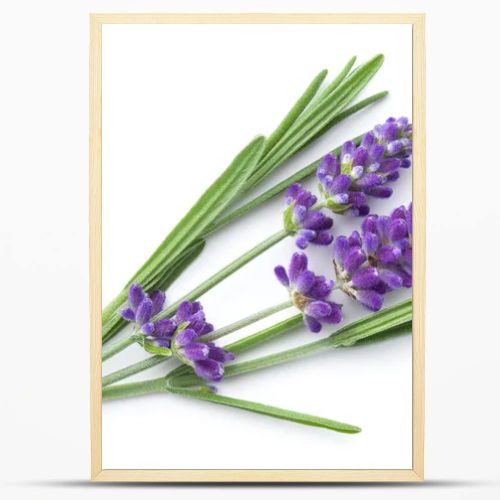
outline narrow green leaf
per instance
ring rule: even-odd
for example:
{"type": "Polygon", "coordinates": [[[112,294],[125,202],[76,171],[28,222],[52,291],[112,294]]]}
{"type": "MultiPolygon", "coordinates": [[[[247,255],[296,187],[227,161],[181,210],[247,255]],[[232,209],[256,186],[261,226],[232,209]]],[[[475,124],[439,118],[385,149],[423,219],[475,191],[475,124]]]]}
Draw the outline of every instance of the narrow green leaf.
{"type": "MultiPolygon", "coordinates": [[[[299,182],[308,177],[314,174],[321,160],[322,159],[318,159],[284,180],[279,182],[268,190],[238,208],[223,216],[218,218],[207,230],[205,236],[217,230],[236,219],[256,208],[268,200],[281,193],[295,182],[299,182]]],[[[325,129],[321,130],[312,140],[316,140],[321,135],[328,129],[355,113],[385,97],[389,93],[385,91],[369,97],[348,108],[334,118],[325,129]]],[[[330,152],[335,155],[340,153],[342,147],[338,147],[330,152]]],[[[362,135],[351,140],[356,144],[360,142],[362,135]]]]}
{"type": "Polygon", "coordinates": [[[261,157],[265,143],[265,139],[262,135],[252,141],[238,154],[230,165],[204,193],[188,212],[174,228],[158,248],[128,283],[135,281],[142,283],[159,263],[166,268],[166,263],[170,264],[189,244],[197,239],[205,230],[223,211],[239,192],[243,190],[248,177],[261,157]]]}
{"type": "Polygon", "coordinates": [[[253,185],[258,182],[275,168],[302,148],[324,128],[326,124],[344,109],[361,91],[380,68],[384,59],[383,55],[378,55],[363,65],[349,77],[334,91],[308,113],[300,117],[281,139],[265,156],[262,161],[257,174],[252,175],[248,182],[253,185]]]}
{"type": "Polygon", "coordinates": [[[317,96],[317,100],[315,100],[314,105],[316,105],[330,95],[343,82],[348,75],[352,68],[357,58],[354,55],[346,64],[344,67],[334,80],[317,96]]]}
{"type": "Polygon", "coordinates": [[[328,73],[326,69],[320,72],[313,80],[276,129],[267,139],[264,150],[264,154],[272,148],[276,144],[309,104],[315,96],[317,92],[328,73]]]}
{"type": "Polygon", "coordinates": [[[236,408],[264,415],[305,425],[323,428],[343,433],[353,434],[362,431],[359,427],[316,416],[284,409],[255,402],[216,394],[204,389],[191,389],[169,388],[169,392],[176,394],[217,404],[236,408]]]}
{"type": "MultiPolygon", "coordinates": [[[[126,289],[130,283],[136,281],[143,284],[147,282],[150,276],[163,276],[168,272],[170,266],[181,256],[182,252],[201,236],[207,228],[225,209],[243,189],[248,178],[261,157],[265,142],[265,137],[259,136],[248,144],[236,157],[230,165],[206,191],[194,205],[187,214],[175,227],[151,256],[130,280],[125,288],[103,311],[103,340],[105,341],[112,337],[120,328],[123,324],[119,318],[118,311],[120,306],[126,299],[127,293],[126,289]]],[[[201,248],[197,248],[201,253],[201,248]]]]}

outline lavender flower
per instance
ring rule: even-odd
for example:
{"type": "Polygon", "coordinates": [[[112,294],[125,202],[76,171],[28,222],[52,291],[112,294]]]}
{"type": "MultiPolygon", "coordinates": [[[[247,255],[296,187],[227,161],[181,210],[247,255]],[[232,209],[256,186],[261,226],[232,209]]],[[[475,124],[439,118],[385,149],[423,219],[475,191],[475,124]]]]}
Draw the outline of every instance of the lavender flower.
{"type": "Polygon", "coordinates": [[[333,241],[333,237],[330,231],[333,225],[333,219],[325,215],[318,209],[313,208],[317,201],[317,197],[307,190],[303,188],[300,184],[294,183],[286,190],[285,201],[287,207],[284,212],[284,224],[286,229],[298,236],[295,241],[298,248],[305,249],[310,243],[327,246],[333,241]]]}
{"type": "Polygon", "coordinates": [[[328,154],[323,158],[317,170],[317,176],[320,183],[320,190],[326,202],[327,207],[335,213],[365,216],[369,213],[368,196],[380,198],[386,198],[391,197],[393,190],[386,184],[399,179],[399,168],[409,168],[411,164],[412,142],[412,127],[407,118],[403,117],[398,119],[390,118],[383,124],[375,126],[373,130],[364,135],[358,148],[351,140],[343,145],[340,155],[336,156],[328,154]]]}
{"type": "Polygon", "coordinates": [[[213,331],[212,325],[205,322],[205,315],[199,302],[192,302],[186,301],[181,303],[177,311],[174,321],[179,325],[173,337],[173,350],[180,360],[192,367],[197,375],[206,380],[214,382],[219,381],[223,378],[224,372],[224,364],[235,359],[234,354],[222,348],[217,346],[212,342],[203,342],[202,336],[213,331]]]}
{"type": "Polygon", "coordinates": [[[136,323],[140,331],[146,335],[154,334],[155,328],[161,329],[162,325],[160,322],[152,323],[151,319],[162,310],[165,302],[165,296],[164,292],[158,290],[154,291],[150,294],[145,293],[141,285],[134,283],[129,287],[128,298],[128,307],[121,310],[120,313],[125,320],[136,323]]]}
{"type": "Polygon", "coordinates": [[[336,239],[333,250],[335,272],[342,291],[371,310],[377,311],[382,307],[385,293],[403,287],[412,287],[411,272],[412,251],[411,226],[412,209],[410,203],[408,209],[402,206],[394,210],[390,216],[369,215],[362,221],[362,236],[355,230],[349,237],[340,236],[336,239]]]}
{"type": "Polygon", "coordinates": [[[409,288],[412,286],[412,203],[407,207],[401,206],[392,211],[391,216],[383,216],[371,215],[365,218],[361,227],[363,244],[368,260],[371,265],[379,267],[384,274],[383,281],[388,289],[393,289],[401,286],[409,288]]]}
{"type": "Polygon", "coordinates": [[[320,331],[322,327],[322,323],[333,324],[339,323],[342,319],[341,306],[331,301],[327,300],[332,290],[334,283],[323,276],[317,276],[311,271],[307,269],[308,261],[305,254],[298,252],[292,255],[291,261],[289,266],[288,273],[283,266],[277,266],[274,271],[276,276],[281,283],[288,288],[292,302],[303,314],[304,321],[309,330],[316,333],[320,331]]]}

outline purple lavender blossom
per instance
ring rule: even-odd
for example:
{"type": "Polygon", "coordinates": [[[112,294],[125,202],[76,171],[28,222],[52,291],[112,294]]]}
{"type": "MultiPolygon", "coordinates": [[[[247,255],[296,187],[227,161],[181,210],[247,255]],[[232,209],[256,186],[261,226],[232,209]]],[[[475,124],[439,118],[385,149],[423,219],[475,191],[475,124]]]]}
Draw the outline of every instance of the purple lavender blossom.
{"type": "Polygon", "coordinates": [[[337,156],[328,153],[322,160],[317,170],[317,176],[320,183],[320,189],[328,207],[335,213],[365,216],[369,213],[368,196],[379,198],[389,198],[392,194],[392,188],[386,185],[399,179],[399,168],[409,168],[411,164],[412,142],[412,127],[407,118],[403,117],[398,119],[390,118],[383,124],[375,126],[373,130],[364,135],[358,147],[351,140],[343,145],[341,153],[337,156]]]}
{"type": "Polygon", "coordinates": [[[327,300],[333,288],[334,282],[323,276],[318,276],[308,269],[308,262],[307,257],[304,253],[297,252],[292,255],[291,261],[287,272],[283,266],[277,266],[274,271],[276,276],[281,283],[288,288],[292,302],[302,313],[304,321],[309,330],[316,333],[320,331],[322,327],[322,323],[333,324],[339,323],[342,319],[341,306],[331,301],[327,300]]]}
{"type": "Polygon", "coordinates": [[[178,327],[173,337],[173,350],[183,362],[191,366],[197,375],[206,380],[214,382],[220,381],[223,377],[224,373],[224,364],[235,359],[234,354],[222,348],[217,346],[212,342],[203,342],[202,336],[214,331],[212,325],[205,322],[205,315],[199,302],[193,302],[185,301],[180,304],[174,319],[178,327]]]}
{"type": "Polygon", "coordinates": [[[326,246],[333,242],[333,237],[330,231],[333,225],[333,219],[327,216],[319,210],[314,208],[317,201],[317,197],[307,190],[303,188],[300,184],[294,183],[286,190],[285,201],[287,207],[284,213],[284,224],[286,229],[296,234],[296,245],[301,249],[305,249],[309,243],[326,246]]]}
{"type": "Polygon", "coordinates": [[[368,260],[371,264],[380,268],[383,273],[382,280],[388,289],[393,289],[401,286],[409,288],[412,286],[412,203],[407,207],[401,206],[392,211],[391,216],[383,216],[371,215],[365,218],[361,227],[363,244],[368,260]]]}
{"type": "Polygon", "coordinates": [[[129,287],[128,298],[128,307],[121,310],[120,315],[127,321],[136,323],[140,331],[146,335],[151,335],[155,330],[155,323],[151,323],[151,319],[162,310],[165,302],[165,296],[164,292],[157,290],[148,295],[139,284],[135,283],[129,287]]]}
{"type": "Polygon", "coordinates": [[[385,293],[399,288],[412,286],[411,271],[412,252],[411,225],[412,209],[410,204],[407,210],[403,205],[396,209],[388,216],[369,215],[362,222],[362,234],[355,230],[349,237],[339,236],[336,240],[333,247],[335,272],[342,291],[371,310],[378,311],[382,307],[385,293]]]}

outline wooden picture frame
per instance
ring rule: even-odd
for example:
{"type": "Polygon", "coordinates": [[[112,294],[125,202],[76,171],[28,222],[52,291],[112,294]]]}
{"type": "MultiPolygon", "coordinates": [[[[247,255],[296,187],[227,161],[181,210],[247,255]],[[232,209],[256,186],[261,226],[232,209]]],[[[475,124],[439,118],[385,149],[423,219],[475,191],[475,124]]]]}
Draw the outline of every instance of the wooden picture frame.
{"type": "Polygon", "coordinates": [[[94,481],[195,482],[371,482],[375,481],[386,482],[422,481],[424,477],[424,331],[425,309],[425,46],[425,14],[277,14],[187,14],[136,14],[90,14],[90,240],[90,301],[91,423],[91,477],[94,481]],[[193,24],[254,24],[411,24],[413,32],[413,122],[414,126],[413,167],[413,217],[414,245],[413,262],[414,274],[413,297],[413,464],[411,469],[386,470],[153,470],[111,470],[102,468],[101,447],[102,443],[101,398],[101,261],[102,228],[101,215],[101,159],[102,155],[101,128],[102,111],[101,104],[102,25],[107,24],[172,24],[176,23],[193,24]]]}

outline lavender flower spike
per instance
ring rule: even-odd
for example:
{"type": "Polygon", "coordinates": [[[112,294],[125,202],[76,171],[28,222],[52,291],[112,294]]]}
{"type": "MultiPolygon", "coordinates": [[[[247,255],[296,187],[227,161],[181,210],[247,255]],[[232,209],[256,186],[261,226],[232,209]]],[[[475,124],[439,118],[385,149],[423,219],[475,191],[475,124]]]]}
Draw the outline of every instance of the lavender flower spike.
{"type": "Polygon", "coordinates": [[[334,283],[323,276],[317,276],[311,271],[307,269],[308,263],[306,255],[302,253],[298,252],[292,255],[291,261],[287,272],[283,266],[276,266],[275,273],[279,281],[288,288],[292,302],[302,313],[304,321],[309,330],[316,333],[320,331],[322,327],[322,323],[333,324],[339,323],[342,319],[341,306],[331,301],[327,300],[333,288],[334,283]]]}
{"type": "Polygon", "coordinates": [[[213,326],[205,321],[205,316],[202,307],[199,302],[192,302],[186,301],[181,303],[174,319],[178,327],[173,337],[172,344],[173,351],[182,362],[191,366],[197,375],[202,378],[209,381],[214,382],[220,381],[223,377],[224,373],[224,364],[235,359],[234,354],[222,348],[217,346],[212,342],[203,342],[202,336],[207,334],[213,331],[213,326]]]}
{"type": "Polygon", "coordinates": [[[383,216],[371,215],[365,218],[362,224],[362,240],[369,262],[380,269],[381,277],[385,287],[389,290],[403,286],[408,288],[412,287],[412,203],[407,207],[401,206],[392,211],[391,216],[383,216]]]}
{"type": "Polygon", "coordinates": [[[333,237],[330,231],[333,225],[333,219],[322,213],[319,208],[313,208],[317,201],[317,197],[304,188],[300,184],[294,183],[286,190],[285,201],[287,207],[284,212],[284,225],[287,230],[293,233],[297,236],[295,241],[297,246],[301,249],[305,249],[309,243],[327,246],[333,241],[333,237]]]}
{"type": "Polygon", "coordinates": [[[139,330],[146,335],[152,334],[155,328],[155,324],[150,321],[153,317],[161,311],[165,302],[165,294],[161,291],[155,291],[148,295],[139,284],[134,283],[129,287],[128,300],[128,306],[120,311],[120,315],[127,321],[136,323],[139,330]]]}
{"type": "Polygon", "coordinates": [[[326,206],[335,213],[359,216],[366,216],[369,212],[368,197],[387,198],[392,195],[392,188],[386,185],[398,179],[400,168],[409,168],[411,164],[412,142],[412,127],[407,118],[403,117],[398,119],[390,118],[383,124],[375,126],[373,130],[364,135],[358,148],[350,141],[345,143],[340,154],[336,156],[329,154],[323,158],[317,170],[317,177],[320,182],[320,190],[326,202],[326,206]]]}
{"type": "Polygon", "coordinates": [[[410,204],[407,210],[403,205],[396,209],[388,216],[369,215],[362,222],[362,231],[361,236],[356,230],[348,237],[340,235],[336,240],[334,246],[334,264],[336,275],[342,291],[371,310],[377,311],[382,307],[385,294],[400,287],[412,287],[412,227],[411,223],[412,209],[410,204]]]}

